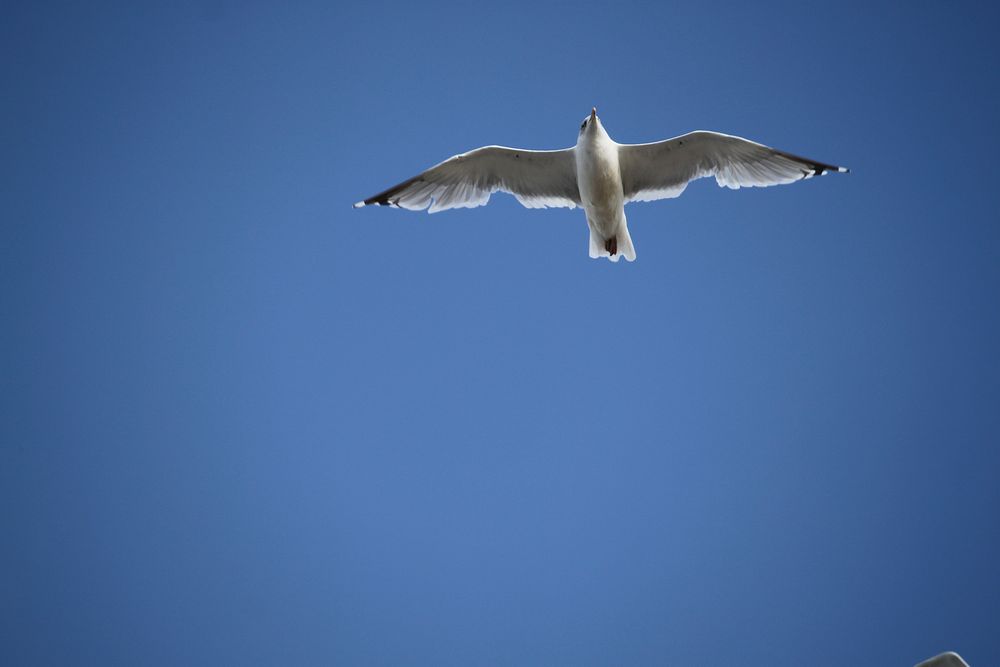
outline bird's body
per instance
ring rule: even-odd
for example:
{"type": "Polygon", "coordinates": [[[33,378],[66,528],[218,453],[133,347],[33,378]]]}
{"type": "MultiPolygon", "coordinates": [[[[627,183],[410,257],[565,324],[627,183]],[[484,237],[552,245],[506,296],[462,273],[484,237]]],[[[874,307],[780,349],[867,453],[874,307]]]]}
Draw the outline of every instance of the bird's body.
{"type": "Polygon", "coordinates": [[[689,181],[713,175],[719,184],[733,189],[787,183],[832,171],[844,172],[848,169],[801,158],[742,138],[712,132],[698,131],[660,142],[632,145],[613,142],[593,109],[582,124],[576,146],[565,150],[539,151],[490,146],[457,155],[398,185],[354,205],[385,205],[418,210],[428,208],[431,213],[450,208],[482,206],[496,190],[512,193],[527,208],[583,207],[590,231],[590,257],[636,259],[623,206],[632,201],[649,201],[680,196],[689,181]]]}
{"type": "Polygon", "coordinates": [[[594,132],[581,132],[574,151],[578,186],[581,204],[585,211],[590,233],[590,256],[597,257],[604,253],[617,259],[619,250],[629,261],[634,260],[635,254],[628,231],[624,208],[625,202],[617,146],[599,124],[594,132]]]}

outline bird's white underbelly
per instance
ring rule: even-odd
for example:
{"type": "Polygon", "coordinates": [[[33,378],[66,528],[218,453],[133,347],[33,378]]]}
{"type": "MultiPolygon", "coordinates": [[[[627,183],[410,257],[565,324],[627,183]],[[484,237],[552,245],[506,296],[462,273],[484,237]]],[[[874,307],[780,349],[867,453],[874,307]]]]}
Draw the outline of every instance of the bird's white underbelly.
{"type": "Polygon", "coordinates": [[[614,235],[624,218],[624,198],[616,146],[596,146],[578,147],[577,173],[581,202],[587,214],[588,223],[605,238],[610,237],[614,235]]]}

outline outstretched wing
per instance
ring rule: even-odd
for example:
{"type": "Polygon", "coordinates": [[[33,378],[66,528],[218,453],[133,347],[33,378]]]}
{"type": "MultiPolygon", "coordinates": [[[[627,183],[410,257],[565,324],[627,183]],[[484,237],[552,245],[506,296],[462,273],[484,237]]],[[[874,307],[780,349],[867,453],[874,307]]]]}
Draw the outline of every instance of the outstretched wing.
{"type": "Polygon", "coordinates": [[[619,157],[625,201],[648,201],[678,197],[690,181],[713,175],[719,185],[733,189],[784,184],[832,171],[847,173],[847,169],[796,156],[740,137],[705,131],[697,131],[660,142],[619,146],[619,157]]]}
{"type": "Polygon", "coordinates": [[[550,151],[534,151],[495,146],[488,146],[455,156],[400,184],[355,204],[355,208],[367,205],[385,205],[417,210],[428,208],[430,213],[452,208],[481,206],[487,204],[491,195],[498,190],[512,194],[527,208],[563,207],[572,208],[580,205],[573,149],[550,151]]]}

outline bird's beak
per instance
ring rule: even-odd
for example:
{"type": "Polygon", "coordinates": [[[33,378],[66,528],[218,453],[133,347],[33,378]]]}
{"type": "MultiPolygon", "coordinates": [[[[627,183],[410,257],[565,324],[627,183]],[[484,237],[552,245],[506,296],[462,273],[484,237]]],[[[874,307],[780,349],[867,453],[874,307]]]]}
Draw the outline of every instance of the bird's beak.
{"type": "Polygon", "coordinates": [[[592,107],[591,116],[591,120],[595,119],[596,117],[597,112],[596,107],[592,107]]]}

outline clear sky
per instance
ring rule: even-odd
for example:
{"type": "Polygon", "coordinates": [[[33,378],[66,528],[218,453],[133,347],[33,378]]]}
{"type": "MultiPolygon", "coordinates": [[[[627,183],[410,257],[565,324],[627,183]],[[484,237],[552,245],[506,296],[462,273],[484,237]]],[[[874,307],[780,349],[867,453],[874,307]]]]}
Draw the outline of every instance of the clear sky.
{"type": "Polygon", "coordinates": [[[2,218],[0,226],[0,522],[0,662],[11,665],[837,665],[908,666],[941,650],[956,649],[975,667],[1000,664],[1000,230],[995,183],[1000,109],[998,11],[984,3],[455,3],[240,3],[212,0],[203,3],[15,4],[0,21],[2,218]],[[350,205],[455,153],[490,143],[530,148],[567,148],[593,104],[618,142],[654,141],[695,129],[726,131],[853,170],[789,186],[735,192],[697,181],[680,199],[628,206],[636,263],[592,261],[581,210],[529,211],[501,193],[485,208],[428,214],[350,205]]]}

